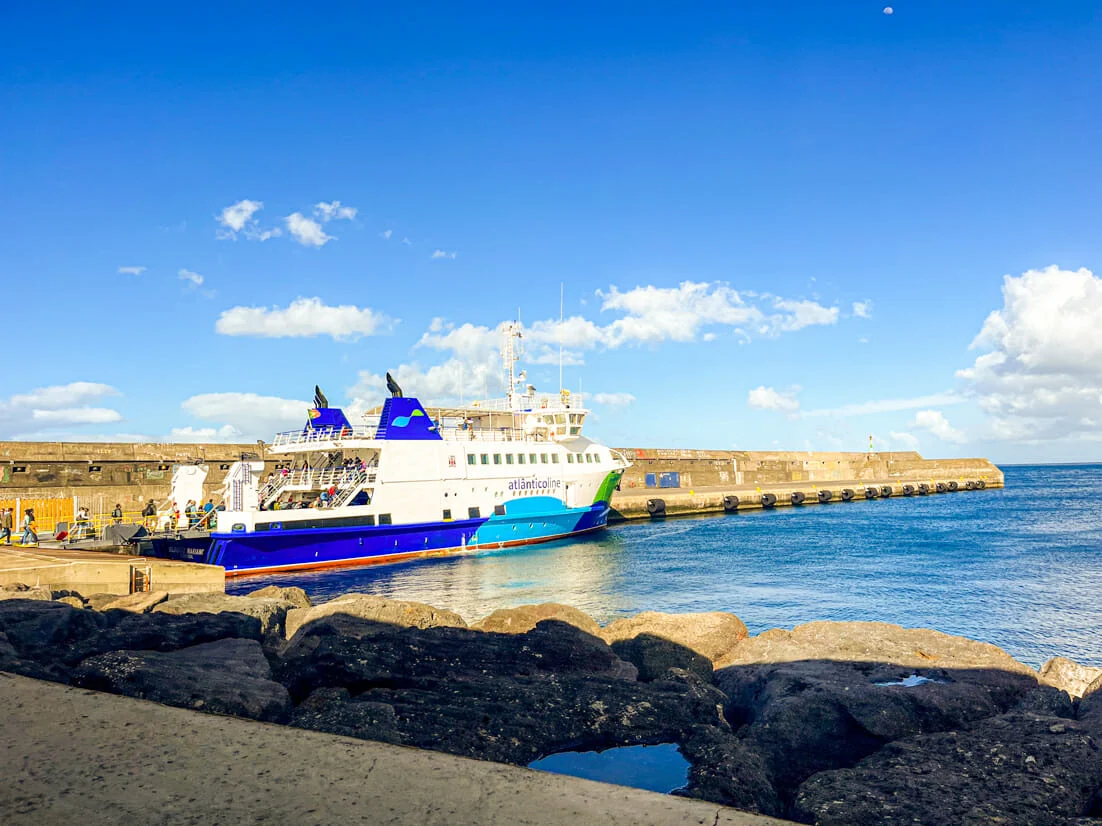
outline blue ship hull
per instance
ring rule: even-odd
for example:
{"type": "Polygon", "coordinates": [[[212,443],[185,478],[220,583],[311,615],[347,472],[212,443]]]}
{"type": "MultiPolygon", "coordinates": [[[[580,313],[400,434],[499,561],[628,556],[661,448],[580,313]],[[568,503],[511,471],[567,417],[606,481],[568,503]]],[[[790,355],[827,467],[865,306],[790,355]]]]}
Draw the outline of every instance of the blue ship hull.
{"type": "Polygon", "coordinates": [[[560,539],[606,527],[609,507],[606,501],[582,508],[565,509],[560,500],[538,497],[506,503],[506,514],[486,518],[417,524],[272,530],[244,533],[212,533],[205,548],[194,542],[169,542],[166,555],[181,559],[223,566],[227,576],[375,563],[465,550],[501,548],[560,539]]]}

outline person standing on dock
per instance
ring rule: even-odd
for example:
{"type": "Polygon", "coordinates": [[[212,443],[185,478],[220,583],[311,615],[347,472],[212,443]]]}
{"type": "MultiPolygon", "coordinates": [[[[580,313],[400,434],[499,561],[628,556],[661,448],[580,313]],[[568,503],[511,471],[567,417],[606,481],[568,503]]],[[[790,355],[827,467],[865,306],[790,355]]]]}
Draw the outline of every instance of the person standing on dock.
{"type": "Polygon", "coordinates": [[[3,544],[11,545],[11,535],[13,524],[13,516],[11,508],[5,508],[0,515],[0,536],[2,534],[3,544]]]}
{"type": "Polygon", "coordinates": [[[117,502],[112,512],[112,517],[114,524],[121,524],[123,517],[123,512],[121,504],[117,502]]]}
{"type": "Polygon", "coordinates": [[[20,543],[22,545],[38,545],[38,538],[36,532],[36,523],[33,509],[28,509],[24,515],[23,524],[24,531],[20,543]]]}

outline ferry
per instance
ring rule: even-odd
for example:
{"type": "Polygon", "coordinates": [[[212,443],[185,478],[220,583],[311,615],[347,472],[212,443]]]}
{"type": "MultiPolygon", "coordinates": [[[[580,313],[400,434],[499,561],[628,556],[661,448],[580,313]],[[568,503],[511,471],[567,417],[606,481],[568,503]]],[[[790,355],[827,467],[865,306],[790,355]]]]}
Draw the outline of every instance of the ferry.
{"type": "Polygon", "coordinates": [[[376,563],[461,551],[505,548],[573,537],[606,527],[611,497],[630,464],[623,455],[582,435],[587,413],[580,395],[566,390],[544,395],[514,373],[521,327],[514,323],[505,325],[502,350],[507,396],[448,408],[424,407],[418,399],[406,396],[388,372],[389,399],[352,424],[340,408],[330,407],[319,387],[302,429],[277,434],[265,452],[282,460],[280,470],[266,474],[264,461],[244,459],[229,466],[215,526],[210,532],[188,531],[153,540],[160,554],[224,567],[228,576],[376,563]]]}

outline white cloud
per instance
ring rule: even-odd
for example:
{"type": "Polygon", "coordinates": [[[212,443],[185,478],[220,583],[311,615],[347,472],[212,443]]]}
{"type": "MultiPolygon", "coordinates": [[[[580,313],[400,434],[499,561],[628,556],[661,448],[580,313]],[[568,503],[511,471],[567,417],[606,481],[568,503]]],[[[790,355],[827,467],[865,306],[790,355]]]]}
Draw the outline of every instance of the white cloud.
{"type": "Polygon", "coordinates": [[[321,247],[329,241],[336,238],[325,233],[321,226],[317,221],[307,218],[297,211],[284,218],[288,230],[294,239],[303,246],[321,247]]]}
{"type": "Polygon", "coordinates": [[[872,302],[867,300],[865,301],[857,302],[853,302],[852,307],[852,315],[857,318],[870,318],[872,311],[872,302]]]}
{"type": "Polygon", "coordinates": [[[447,252],[437,248],[430,256],[431,259],[456,259],[457,253],[453,251],[451,252],[447,252]]]}
{"type": "Polygon", "coordinates": [[[940,410],[922,410],[917,412],[910,426],[927,430],[944,441],[959,444],[966,442],[967,438],[963,432],[956,428],[952,427],[940,410]]]}
{"type": "Polygon", "coordinates": [[[407,237],[403,237],[401,241],[401,243],[405,245],[410,246],[412,245],[412,241],[407,237]]]}
{"type": "Polygon", "coordinates": [[[332,220],[353,220],[359,211],[355,207],[342,206],[340,201],[336,200],[328,203],[322,201],[314,206],[314,215],[323,222],[328,222],[332,220]]]}
{"type": "Polygon", "coordinates": [[[602,301],[602,311],[620,311],[626,314],[603,329],[604,344],[615,347],[624,344],[656,343],[668,340],[685,342],[694,340],[702,326],[716,324],[736,327],[761,321],[764,315],[758,308],[747,305],[737,291],[725,285],[685,281],[675,288],[662,288],[653,286],[637,287],[624,293],[612,286],[607,293],[597,292],[602,301]]]}
{"type": "Polygon", "coordinates": [[[780,411],[792,415],[798,414],[800,405],[797,397],[800,387],[794,387],[782,392],[763,385],[749,391],[747,403],[749,407],[756,409],[780,411]]]}
{"type": "Polygon", "coordinates": [[[53,438],[48,431],[28,433],[32,429],[41,427],[52,428],[119,421],[123,418],[117,410],[87,404],[108,396],[118,395],[118,391],[106,384],[81,381],[35,389],[27,393],[15,394],[5,401],[0,401],[0,438],[53,438]]]}
{"type": "Polygon", "coordinates": [[[835,307],[826,307],[814,301],[806,300],[790,300],[776,299],[773,304],[774,308],[782,312],[770,315],[768,327],[762,331],[772,334],[799,330],[811,326],[835,324],[839,317],[839,309],[835,307]]]}
{"type": "Polygon", "coordinates": [[[179,279],[189,282],[192,286],[196,287],[201,286],[204,282],[204,276],[196,272],[187,269],[181,268],[178,272],[179,279]]]}
{"type": "Polygon", "coordinates": [[[245,199],[224,208],[216,218],[219,224],[231,232],[241,232],[247,224],[251,222],[255,213],[264,207],[262,202],[245,199]]]}
{"type": "Polygon", "coordinates": [[[123,266],[118,268],[118,274],[140,275],[145,272],[147,268],[143,266],[123,266]]]}
{"type": "Polygon", "coordinates": [[[388,330],[395,322],[385,315],[366,307],[361,308],[354,305],[329,306],[317,297],[310,298],[300,297],[285,308],[236,306],[222,312],[215,326],[216,332],[225,335],[277,338],[284,337],[309,337],[327,335],[339,340],[347,340],[376,334],[388,330]]]}
{"type": "Polygon", "coordinates": [[[889,431],[889,436],[894,444],[898,444],[909,450],[917,450],[919,446],[919,441],[917,437],[908,432],[889,431]]]}
{"type": "Polygon", "coordinates": [[[990,438],[1034,442],[1066,438],[1096,439],[1102,437],[1102,328],[1102,280],[1088,269],[1064,270],[1052,265],[1042,270],[1030,270],[1017,277],[1005,276],[1003,286],[1003,307],[990,313],[971,347],[982,352],[971,366],[956,373],[967,385],[967,391],[989,416],[990,438]]]}
{"type": "Polygon", "coordinates": [[[630,393],[622,392],[617,393],[596,393],[588,397],[588,400],[595,404],[616,407],[626,406],[636,402],[636,397],[630,393]]]}
{"type": "Polygon", "coordinates": [[[844,417],[910,410],[922,407],[951,405],[967,401],[964,397],[952,392],[946,392],[919,397],[875,400],[865,402],[848,404],[835,408],[811,410],[804,413],[808,417],[831,416],[844,417]]]}
{"type": "Polygon", "coordinates": [[[264,241],[282,234],[279,228],[261,229],[255,216],[263,207],[263,202],[245,199],[224,208],[215,218],[221,227],[216,233],[216,237],[222,240],[235,240],[240,232],[249,240],[264,241]]]}
{"type": "Polygon", "coordinates": [[[386,240],[390,239],[393,233],[392,229],[386,229],[379,235],[386,240]]]}
{"type": "Polygon", "coordinates": [[[302,426],[307,417],[308,402],[250,393],[223,392],[200,394],[187,399],[180,405],[186,413],[200,420],[225,423],[215,428],[177,428],[172,431],[172,437],[190,441],[227,441],[269,439],[276,432],[302,426]]]}

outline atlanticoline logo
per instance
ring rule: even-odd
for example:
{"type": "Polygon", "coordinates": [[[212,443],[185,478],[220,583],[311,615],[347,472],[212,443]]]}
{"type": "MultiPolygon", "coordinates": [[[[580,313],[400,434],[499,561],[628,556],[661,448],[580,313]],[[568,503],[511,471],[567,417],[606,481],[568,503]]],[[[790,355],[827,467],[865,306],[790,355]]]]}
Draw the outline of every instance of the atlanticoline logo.
{"type": "Polygon", "coordinates": [[[558,479],[542,478],[544,479],[515,479],[510,481],[508,491],[542,490],[548,491],[561,489],[562,481],[558,479]]]}

